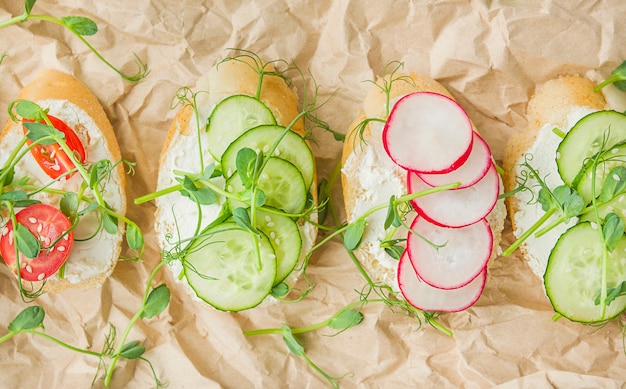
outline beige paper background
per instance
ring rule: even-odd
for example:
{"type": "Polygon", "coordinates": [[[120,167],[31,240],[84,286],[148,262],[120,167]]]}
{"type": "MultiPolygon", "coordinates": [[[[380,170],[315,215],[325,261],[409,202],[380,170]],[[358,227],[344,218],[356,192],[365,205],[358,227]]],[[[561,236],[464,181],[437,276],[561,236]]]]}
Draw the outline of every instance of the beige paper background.
{"type": "MultiPolygon", "coordinates": [[[[169,108],[172,97],[180,86],[193,86],[200,75],[226,54],[225,48],[238,47],[253,50],[268,60],[283,58],[309,70],[321,87],[320,98],[335,96],[319,113],[334,129],[345,133],[370,85],[364,82],[380,74],[386,62],[404,60],[406,70],[424,73],[442,82],[459,99],[500,160],[506,139],[525,126],[525,105],[536,86],[561,73],[583,73],[596,68],[606,75],[626,57],[626,4],[621,0],[597,1],[453,1],[244,1],[86,0],[38,1],[33,13],[56,15],[85,15],[95,20],[101,31],[89,40],[109,60],[128,71],[134,70],[132,52],[140,56],[152,69],[148,78],[135,85],[123,81],[66,31],[50,23],[32,22],[0,30],[0,51],[8,54],[0,68],[0,124],[7,120],[6,106],[40,68],[51,67],[72,73],[93,89],[115,127],[124,157],[137,162],[136,175],[128,180],[129,199],[153,191],[160,147],[174,113],[169,108]]],[[[598,329],[564,321],[551,322],[552,312],[539,282],[517,255],[497,259],[491,268],[485,293],[470,310],[441,316],[441,322],[455,333],[452,338],[374,303],[365,307],[363,324],[331,338],[332,330],[322,330],[299,337],[310,358],[332,376],[352,373],[340,381],[343,388],[493,388],[626,388],[626,361],[622,333],[615,322],[598,329]]],[[[318,286],[305,302],[264,307],[241,313],[220,313],[190,299],[165,271],[156,278],[172,288],[172,301],[166,313],[136,325],[129,340],[142,340],[159,377],[173,388],[327,388],[327,382],[301,359],[291,355],[279,335],[244,338],[242,330],[277,327],[284,322],[294,327],[318,323],[358,297],[356,291],[366,284],[336,240],[315,253],[308,273],[318,286]]],[[[120,333],[138,307],[148,273],[160,259],[151,225],[153,205],[130,206],[129,217],[140,221],[149,246],[141,263],[121,263],[102,289],[65,292],[37,300],[46,310],[46,332],[75,346],[100,350],[110,322],[120,333]]],[[[71,352],[41,338],[18,336],[0,346],[0,388],[88,388],[91,384],[98,360],[71,352]]],[[[0,336],[14,316],[26,306],[19,298],[12,276],[3,267],[0,273],[0,336]]],[[[146,363],[119,363],[112,387],[137,388],[154,386],[146,363]]],[[[326,133],[316,132],[319,175],[326,178],[340,157],[341,146],[326,133]]],[[[22,12],[21,0],[0,0],[0,21],[22,12]]],[[[334,193],[337,206],[342,204],[338,185],[334,193]]],[[[512,240],[508,229],[504,244],[512,240]]]]}

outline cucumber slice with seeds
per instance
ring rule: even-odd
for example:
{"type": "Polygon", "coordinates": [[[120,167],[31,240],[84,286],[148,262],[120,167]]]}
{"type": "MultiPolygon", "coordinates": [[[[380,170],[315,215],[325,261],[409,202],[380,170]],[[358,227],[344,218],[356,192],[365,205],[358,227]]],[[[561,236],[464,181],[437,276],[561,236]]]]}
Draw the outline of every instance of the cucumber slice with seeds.
{"type": "Polygon", "coordinates": [[[234,95],[224,99],[215,107],[210,116],[207,131],[209,151],[216,161],[220,161],[223,154],[230,144],[242,134],[250,129],[263,124],[276,124],[276,120],[270,109],[260,101],[253,97],[245,95],[234,95]]]}
{"type": "Polygon", "coordinates": [[[572,187],[576,187],[581,177],[581,172],[591,157],[602,151],[612,147],[626,138],[626,115],[615,111],[598,111],[589,114],[578,121],[567,134],[558,147],[556,160],[559,173],[564,182],[572,187]]]}
{"type": "MultiPolygon", "coordinates": [[[[589,323],[600,322],[613,318],[626,309],[626,296],[618,297],[606,307],[606,313],[602,316],[602,306],[594,304],[600,293],[602,282],[603,256],[605,247],[597,226],[589,222],[583,222],[570,228],[560,237],[552,251],[548,261],[544,281],[547,294],[556,312],[573,321],[589,323]]],[[[621,282],[626,280],[626,237],[622,236],[615,249],[608,253],[606,272],[607,288],[616,288],[621,282]]]]}
{"type": "Polygon", "coordinates": [[[289,161],[299,169],[304,179],[306,188],[310,187],[314,177],[314,158],[312,153],[306,142],[300,135],[281,126],[275,125],[262,125],[247,131],[240,136],[227,148],[222,157],[221,162],[223,171],[229,176],[236,170],[236,162],[237,154],[239,150],[246,147],[254,150],[257,152],[261,151],[266,155],[274,144],[280,140],[273,155],[289,161]]]}
{"type": "Polygon", "coordinates": [[[298,226],[294,220],[286,216],[265,210],[261,209],[256,209],[256,222],[257,228],[267,236],[274,249],[277,259],[277,271],[274,285],[283,281],[294,269],[300,257],[302,242],[298,226]]]}
{"type": "Polygon", "coordinates": [[[622,166],[626,164],[626,144],[620,143],[609,150],[603,151],[598,157],[598,161],[595,167],[595,174],[593,163],[590,162],[578,180],[578,184],[576,188],[577,192],[581,195],[586,202],[590,202],[593,197],[599,196],[603,185],[609,172],[616,166],[622,166]],[[595,191],[593,187],[595,180],[595,191]]]}
{"type": "Polygon", "coordinates": [[[276,275],[276,256],[272,246],[267,237],[262,234],[258,236],[258,248],[255,248],[254,236],[251,232],[240,227],[233,223],[224,223],[214,228],[208,229],[204,235],[193,242],[184,261],[184,270],[186,279],[198,297],[218,309],[226,311],[238,311],[251,308],[260,304],[271,291],[276,275]]]}
{"type": "MultiPolygon", "coordinates": [[[[301,172],[291,163],[278,157],[270,157],[257,182],[258,188],[262,189],[266,197],[266,205],[282,210],[290,214],[298,214],[302,212],[306,205],[307,199],[307,191],[301,172]]],[[[226,187],[229,192],[234,193],[242,193],[245,189],[238,174],[236,172],[227,180],[226,187]]],[[[249,208],[249,205],[228,197],[228,204],[232,210],[239,207],[249,208]]]]}

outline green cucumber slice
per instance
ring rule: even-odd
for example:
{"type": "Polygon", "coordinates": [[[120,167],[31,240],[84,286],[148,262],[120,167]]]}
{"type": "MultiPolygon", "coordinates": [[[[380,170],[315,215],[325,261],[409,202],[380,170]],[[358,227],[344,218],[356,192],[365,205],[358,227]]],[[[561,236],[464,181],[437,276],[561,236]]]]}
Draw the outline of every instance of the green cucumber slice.
{"type": "Polygon", "coordinates": [[[615,111],[599,111],[588,114],[578,121],[561,142],[557,150],[557,164],[559,173],[564,183],[573,187],[577,186],[576,180],[579,176],[585,164],[588,163],[588,159],[604,149],[605,150],[620,142],[626,138],[626,115],[615,111]]]}
{"type": "Polygon", "coordinates": [[[595,174],[593,163],[589,162],[578,180],[577,192],[581,195],[586,202],[590,202],[594,196],[599,196],[605,180],[610,171],[615,167],[626,164],[626,144],[620,143],[609,150],[603,151],[598,157],[598,162],[595,167],[595,174]],[[595,180],[595,191],[593,190],[594,184],[595,180]]]}
{"type": "Polygon", "coordinates": [[[276,254],[277,262],[277,270],[274,285],[281,282],[292,272],[299,260],[301,251],[302,241],[299,229],[297,223],[292,219],[286,216],[260,208],[256,210],[256,223],[257,229],[264,233],[269,239],[276,254]]]}
{"type": "MultiPolygon", "coordinates": [[[[610,305],[606,306],[606,312],[602,316],[602,307],[594,303],[600,293],[602,276],[604,244],[597,225],[589,222],[584,222],[576,225],[567,230],[558,240],[550,255],[544,277],[544,282],[547,294],[556,312],[573,321],[588,323],[600,322],[613,318],[626,309],[626,296],[617,297],[610,305]]],[[[608,254],[606,270],[607,288],[615,288],[626,280],[626,237],[622,237],[613,251],[608,254]]]]}
{"type": "Polygon", "coordinates": [[[261,125],[247,131],[240,136],[232,143],[228,146],[221,159],[222,170],[229,176],[236,170],[236,162],[237,154],[239,150],[246,147],[254,150],[257,152],[261,151],[266,155],[274,144],[280,140],[273,155],[289,161],[299,169],[304,179],[307,190],[313,182],[314,174],[314,158],[312,153],[306,142],[300,135],[281,126],[275,125],[261,125]]]}
{"type": "Polygon", "coordinates": [[[184,261],[184,273],[188,282],[198,297],[218,309],[226,311],[238,311],[254,307],[261,303],[270,292],[276,277],[276,256],[272,246],[267,237],[263,235],[258,235],[258,251],[255,247],[254,239],[255,235],[233,223],[229,222],[207,230],[202,236],[193,242],[184,261]]]}
{"type": "MultiPolygon", "coordinates": [[[[266,198],[265,206],[266,205],[282,210],[290,214],[298,214],[302,212],[306,205],[307,199],[307,191],[301,172],[291,163],[278,157],[270,157],[258,180],[257,185],[265,194],[266,198]]],[[[227,181],[226,186],[228,192],[235,193],[243,193],[245,188],[238,174],[234,173],[227,181]]],[[[228,206],[233,210],[239,207],[248,208],[249,205],[234,199],[228,197],[228,206]]]]}
{"type": "Polygon", "coordinates": [[[245,95],[234,95],[226,98],[219,103],[213,110],[209,118],[209,123],[207,129],[208,143],[209,151],[216,161],[220,161],[223,154],[229,145],[243,133],[250,129],[262,124],[276,124],[276,120],[272,112],[265,104],[253,97],[245,95]]]}

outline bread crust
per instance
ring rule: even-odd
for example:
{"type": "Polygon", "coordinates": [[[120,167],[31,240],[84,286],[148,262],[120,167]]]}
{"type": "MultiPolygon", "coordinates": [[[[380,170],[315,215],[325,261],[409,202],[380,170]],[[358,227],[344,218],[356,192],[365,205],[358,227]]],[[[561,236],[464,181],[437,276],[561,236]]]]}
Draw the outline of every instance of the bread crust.
{"type": "MultiPolygon", "coordinates": [[[[85,84],[76,78],[66,73],[52,69],[44,69],[18,93],[18,98],[35,102],[49,99],[66,100],[83,110],[93,121],[102,134],[107,146],[111,161],[116,162],[121,160],[121,154],[114,130],[103,108],[97,98],[85,84]]],[[[120,240],[115,251],[115,261],[111,261],[111,265],[106,271],[77,283],[72,283],[66,279],[51,279],[47,280],[43,289],[45,293],[56,293],[69,288],[92,288],[101,286],[111,274],[121,253],[122,245],[120,240]]],[[[120,191],[121,197],[121,205],[120,213],[125,215],[127,203],[125,193],[125,174],[123,164],[119,164],[112,173],[116,175],[121,187],[120,191]]],[[[4,138],[16,124],[10,118],[0,135],[0,143],[4,138]]],[[[123,234],[123,224],[119,233],[123,234]]]]}
{"type": "MultiPolygon", "coordinates": [[[[357,117],[348,130],[342,153],[342,185],[345,211],[349,221],[355,207],[357,199],[363,194],[364,190],[359,181],[357,171],[346,170],[346,162],[351,155],[359,161],[372,135],[370,124],[366,126],[361,137],[357,133],[357,126],[367,118],[387,119],[385,108],[387,97],[385,93],[380,87],[372,87],[364,100],[363,107],[357,113],[357,117]]],[[[405,75],[394,75],[395,80],[391,85],[389,99],[391,103],[395,99],[414,92],[433,92],[441,94],[455,100],[451,93],[441,84],[435,80],[424,75],[413,73],[409,73],[405,75]]],[[[356,253],[364,267],[369,271],[373,278],[383,283],[392,284],[396,282],[396,274],[395,269],[389,269],[380,264],[379,260],[362,250],[357,249],[356,253]]],[[[493,231],[494,247],[498,249],[506,213],[503,205],[500,200],[488,218],[493,231]]],[[[377,86],[386,84],[388,85],[391,79],[389,74],[376,80],[377,86]]]]}

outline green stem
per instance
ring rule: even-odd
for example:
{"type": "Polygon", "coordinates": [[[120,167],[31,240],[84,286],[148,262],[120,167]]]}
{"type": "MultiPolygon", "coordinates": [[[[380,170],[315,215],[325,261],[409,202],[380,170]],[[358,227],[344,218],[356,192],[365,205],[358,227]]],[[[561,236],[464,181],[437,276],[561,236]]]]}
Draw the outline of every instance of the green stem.
{"type": "Polygon", "coordinates": [[[10,332],[4,335],[5,336],[0,337],[0,344],[10,339],[18,333],[15,332],[10,332]]]}
{"type": "Polygon", "coordinates": [[[502,256],[507,256],[514,252],[525,240],[529,237],[544,223],[548,220],[557,209],[553,208],[548,211],[536,222],[519,238],[512,244],[502,253],[502,256]]]}
{"type": "Polygon", "coordinates": [[[152,288],[152,282],[158,271],[166,262],[162,260],[152,271],[146,284],[142,301],[142,305],[132,318],[126,327],[118,344],[114,351],[109,365],[106,370],[104,382],[105,387],[109,387],[112,377],[113,372],[118,361],[121,356],[120,354],[132,329],[137,321],[141,318],[146,306],[146,303],[152,288]]]}
{"type": "Polygon", "coordinates": [[[98,358],[102,358],[102,354],[88,350],[78,348],[68,344],[43,332],[34,330],[23,330],[22,333],[28,333],[36,335],[42,337],[51,341],[63,347],[72,351],[88,355],[94,356],[98,358]]]}

